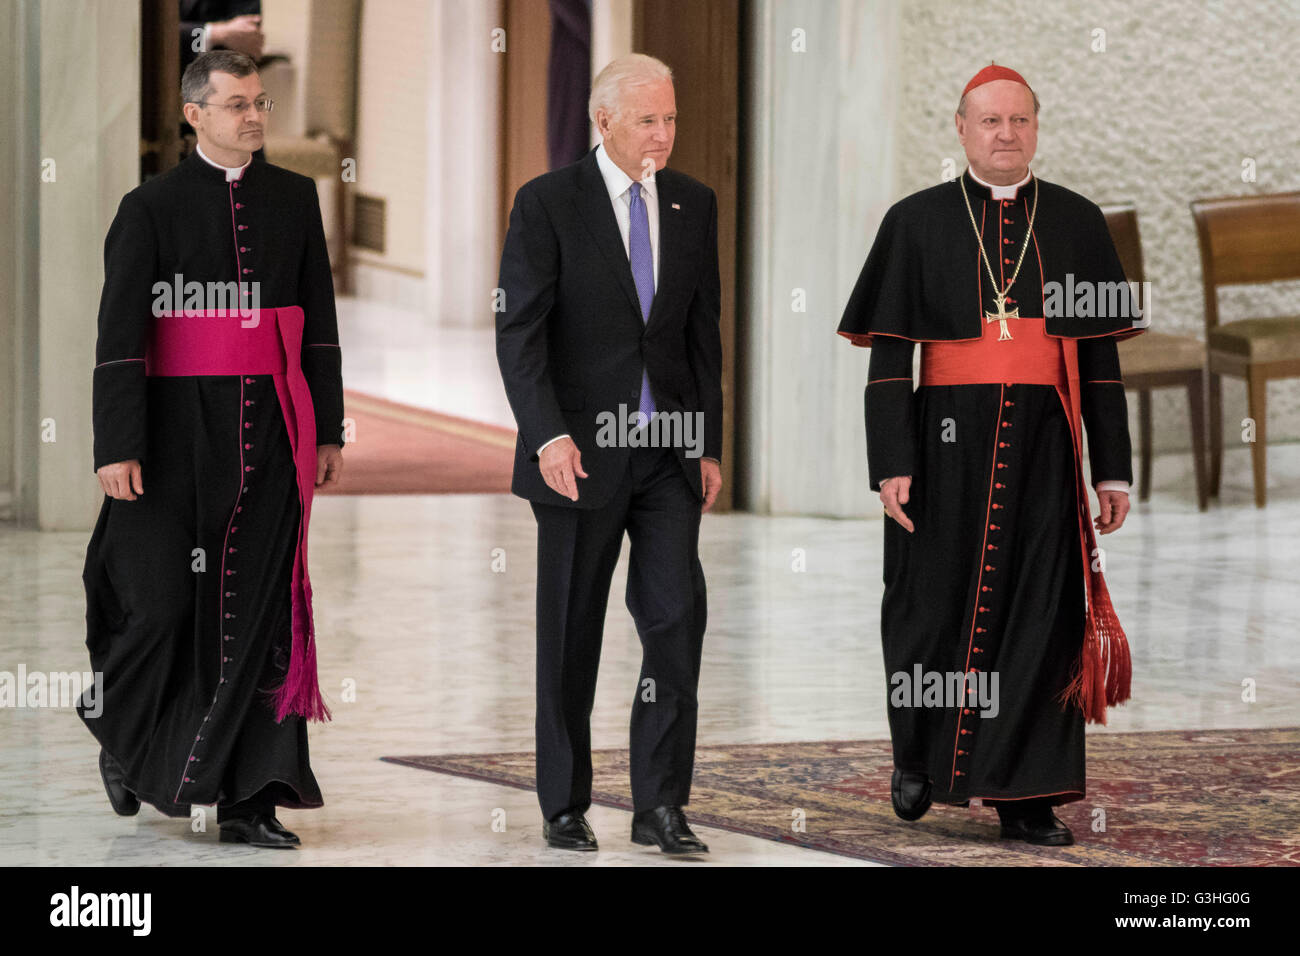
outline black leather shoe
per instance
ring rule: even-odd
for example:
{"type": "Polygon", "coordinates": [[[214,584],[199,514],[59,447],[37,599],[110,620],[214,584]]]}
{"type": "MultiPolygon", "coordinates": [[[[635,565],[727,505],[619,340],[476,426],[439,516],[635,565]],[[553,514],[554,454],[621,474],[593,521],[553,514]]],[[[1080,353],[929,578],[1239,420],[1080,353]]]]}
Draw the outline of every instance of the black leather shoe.
{"type": "Polygon", "coordinates": [[[123,785],[124,773],[121,767],[102,747],[99,757],[99,767],[104,785],[111,804],[116,813],[123,816],[132,816],[137,814],[141,805],[137,796],[123,785]]]}
{"type": "Polygon", "coordinates": [[[1045,813],[1026,816],[1006,816],[1001,819],[1001,838],[1022,840],[1033,845],[1050,846],[1065,846],[1074,844],[1073,835],[1069,828],[1048,809],[1045,813]]]}
{"type": "Polygon", "coordinates": [[[292,848],[300,844],[300,839],[281,825],[272,814],[257,814],[252,816],[232,819],[221,823],[219,842],[228,843],[245,843],[255,847],[266,848],[292,848]]]}
{"type": "Polygon", "coordinates": [[[543,836],[549,846],[553,848],[580,851],[597,851],[598,845],[592,829],[581,812],[564,812],[553,819],[543,823],[543,836]]]}
{"type": "Polygon", "coordinates": [[[927,774],[894,769],[891,780],[891,801],[896,815],[905,821],[913,822],[921,818],[931,806],[931,783],[927,774]]]}
{"type": "Polygon", "coordinates": [[[708,847],[689,829],[682,808],[674,806],[662,806],[653,809],[634,813],[631,836],[632,842],[641,845],[657,845],[663,853],[680,854],[708,852],[708,847]]]}

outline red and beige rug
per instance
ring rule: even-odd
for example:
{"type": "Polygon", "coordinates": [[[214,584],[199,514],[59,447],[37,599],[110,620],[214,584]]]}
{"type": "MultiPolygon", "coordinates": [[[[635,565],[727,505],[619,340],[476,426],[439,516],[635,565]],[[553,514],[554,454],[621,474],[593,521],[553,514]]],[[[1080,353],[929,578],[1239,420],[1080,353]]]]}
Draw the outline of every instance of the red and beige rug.
{"type": "MultiPolygon", "coordinates": [[[[1088,737],[1088,795],[1055,811],[1074,832],[1076,846],[1047,849],[998,839],[997,811],[987,807],[955,808],[937,805],[918,823],[906,824],[893,814],[889,794],[892,759],[888,740],[699,746],[688,816],[691,822],[847,856],[896,865],[1245,866],[1300,865],[1300,728],[1250,730],[1099,733],[1088,737]]],[[[532,752],[385,757],[385,761],[530,790],[534,789],[534,758],[532,752]]],[[[594,751],[594,803],[631,810],[627,750],[594,751]]]]}
{"type": "Polygon", "coordinates": [[[516,437],[514,430],[392,402],[354,391],[344,391],[345,417],[354,420],[354,439],[344,446],[344,470],[337,487],[316,493],[347,495],[381,494],[509,493],[516,437]]]}

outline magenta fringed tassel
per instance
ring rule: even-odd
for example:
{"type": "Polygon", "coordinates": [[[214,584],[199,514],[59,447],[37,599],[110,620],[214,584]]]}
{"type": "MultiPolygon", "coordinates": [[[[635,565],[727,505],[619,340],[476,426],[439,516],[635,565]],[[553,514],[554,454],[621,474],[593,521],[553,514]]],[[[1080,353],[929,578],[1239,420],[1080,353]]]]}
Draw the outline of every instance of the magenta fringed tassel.
{"type": "Polygon", "coordinates": [[[319,689],[316,662],[316,651],[311,611],[311,587],[304,575],[300,587],[294,588],[292,611],[292,648],[288,673],[283,684],[275,693],[276,721],[281,722],[289,715],[300,715],[311,721],[323,722],[332,718],[319,689]]]}

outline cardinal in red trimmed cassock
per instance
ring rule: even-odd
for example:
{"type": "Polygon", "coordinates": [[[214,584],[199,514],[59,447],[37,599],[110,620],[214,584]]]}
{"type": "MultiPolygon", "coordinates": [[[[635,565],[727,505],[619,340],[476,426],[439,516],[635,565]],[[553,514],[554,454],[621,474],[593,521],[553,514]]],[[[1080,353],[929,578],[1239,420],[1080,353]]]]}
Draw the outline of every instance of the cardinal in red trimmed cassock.
{"type": "Polygon", "coordinates": [[[1051,808],[1085,796],[1085,721],[1105,723],[1106,708],[1128,699],[1131,668],[1127,641],[1108,595],[1096,535],[1118,530],[1127,514],[1132,452],[1116,342],[1145,327],[1099,207],[1077,193],[1037,178],[1028,167],[1036,149],[1039,100],[1020,74],[996,64],[980,71],[964,89],[954,121],[970,165],[960,177],[906,197],[887,211],[837,330],[854,344],[872,348],[865,402],[869,479],[886,510],[882,641],[889,684],[894,809],[905,820],[919,820],[933,801],[967,807],[973,798],[998,808],[1002,837],[1043,845],[1070,845],[1074,837],[1051,808]],[[1082,463],[1084,428],[1100,515],[1092,521],[1082,463]],[[920,343],[920,383],[913,379],[913,355],[920,343]]]}

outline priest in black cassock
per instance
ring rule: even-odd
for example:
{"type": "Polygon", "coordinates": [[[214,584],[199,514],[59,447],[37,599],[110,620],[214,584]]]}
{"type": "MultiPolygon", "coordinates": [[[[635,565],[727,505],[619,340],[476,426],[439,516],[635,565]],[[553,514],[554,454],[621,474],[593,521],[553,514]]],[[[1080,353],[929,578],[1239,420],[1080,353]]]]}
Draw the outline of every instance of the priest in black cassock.
{"type": "Polygon", "coordinates": [[[856,345],[872,347],[865,401],[869,480],[886,508],[882,623],[894,765],[891,795],[897,815],[918,820],[934,801],[967,807],[974,798],[999,810],[1002,837],[1043,845],[1068,845],[1074,838],[1051,808],[1085,796],[1084,721],[1105,722],[1105,708],[1128,699],[1130,674],[1129,648],[1106,591],[1082,469],[1082,421],[1100,510],[1095,532],[1118,530],[1127,514],[1131,467],[1126,402],[1115,343],[1143,326],[1099,207],[1077,193],[1037,178],[1028,169],[1036,147],[1038,99],[1018,72],[992,65],[976,74],[964,91],[954,120],[970,166],[958,179],[915,193],[888,209],[837,330],[856,345]],[[920,382],[913,383],[913,354],[921,343],[920,382]]]}
{"type": "Polygon", "coordinates": [[[306,721],[329,718],[317,685],[310,583],[306,568],[307,534],[313,488],[336,482],[341,469],[342,387],[332,279],[315,185],[311,179],[249,157],[261,145],[270,106],[252,59],[231,50],[201,54],[186,70],[181,85],[186,117],[198,133],[198,149],[178,166],[124,195],[107,237],[93,386],[94,466],[106,496],[86,554],[87,638],[93,669],[102,675],[100,717],[83,704],[78,712],[101,745],[100,768],[113,808],[131,816],[144,800],[169,816],[187,816],[194,804],[217,804],[222,841],[288,848],[300,841],[275,818],[275,808],[319,808],[323,800],[308,760],[306,721]]]}

